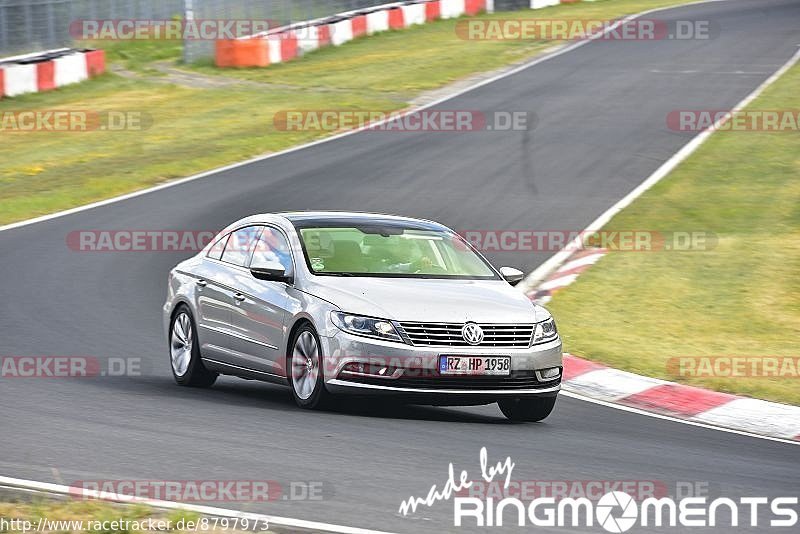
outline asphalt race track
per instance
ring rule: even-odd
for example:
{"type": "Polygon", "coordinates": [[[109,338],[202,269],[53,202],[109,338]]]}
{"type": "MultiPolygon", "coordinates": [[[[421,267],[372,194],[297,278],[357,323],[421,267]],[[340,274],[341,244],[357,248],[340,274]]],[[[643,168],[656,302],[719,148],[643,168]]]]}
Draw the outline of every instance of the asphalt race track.
{"type": "MultiPolygon", "coordinates": [[[[445,133],[363,132],[120,202],[1,233],[0,355],[76,355],[142,359],[143,377],[76,379],[0,379],[0,474],[46,482],[109,479],[233,480],[320,481],[326,490],[319,502],[224,503],[220,506],[359,527],[402,532],[453,531],[452,503],[440,503],[407,519],[397,513],[401,500],[446,482],[448,462],[479,476],[479,449],[486,446],[491,460],[512,456],[517,480],[653,480],[673,488],[677,480],[707,482],[712,495],[795,496],[800,483],[800,450],[794,446],[665,421],[564,398],[545,424],[509,425],[495,405],[471,408],[347,406],[333,413],[307,412],[294,407],[287,389],[225,377],[210,391],[184,389],[173,385],[160,318],[168,270],[187,253],[82,253],[69,250],[64,237],[73,230],[154,229],[214,230],[250,213],[298,209],[376,210],[432,218],[459,230],[539,229],[580,230],[649,175],[692,137],[666,128],[665,115],[676,109],[730,109],[794,55],[800,42],[800,3],[796,0],[733,0],[673,9],[649,17],[673,20],[712,20],[721,31],[711,40],[596,41],[438,105],[440,109],[534,112],[538,120],[533,131],[445,133]]],[[[496,263],[532,270],[550,255],[509,252],[490,255],[496,263]]]]}

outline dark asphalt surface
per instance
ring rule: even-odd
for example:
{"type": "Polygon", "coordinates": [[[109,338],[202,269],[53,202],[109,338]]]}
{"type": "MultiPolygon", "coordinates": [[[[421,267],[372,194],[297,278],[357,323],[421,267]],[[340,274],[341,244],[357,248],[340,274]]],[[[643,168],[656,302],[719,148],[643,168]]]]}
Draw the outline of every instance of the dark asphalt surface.
{"type": "MultiPolygon", "coordinates": [[[[186,255],[163,253],[82,253],[69,250],[64,241],[69,231],[91,229],[215,229],[250,213],[295,209],[345,209],[385,211],[436,219],[456,229],[520,229],[579,230],[641,182],[692,137],[667,130],[664,117],[673,109],[730,109],[790,58],[800,43],[800,2],[792,0],[736,0],[664,11],[657,18],[714,21],[720,29],[718,37],[705,41],[595,42],[444,103],[438,108],[534,112],[539,120],[532,132],[426,133],[362,133],[93,210],[0,233],[0,355],[80,355],[142,359],[143,376],[132,378],[58,379],[0,379],[0,474],[49,482],[103,479],[260,479],[323,482],[326,497],[320,502],[227,503],[223,506],[340,524],[404,532],[453,531],[451,503],[441,503],[408,519],[396,514],[402,498],[425,495],[432,484],[444,484],[449,461],[477,478],[480,447],[487,446],[490,459],[513,458],[515,480],[656,480],[672,488],[678,480],[704,482],[716,496],[795,495],[800,484],[800,449],[793,446],[673,423],[564,398],[545,424],[509,425],[495,406],[464,408],[350,406],[330,414],[295,409],[286,391],[274,386],[226,378],[208,392],[177,388],[172,382],[159,319],[168,269],[186,255]]],[[[549,254],[510,253],[489,255],[497,262],[531,270],[549,254]]]]}

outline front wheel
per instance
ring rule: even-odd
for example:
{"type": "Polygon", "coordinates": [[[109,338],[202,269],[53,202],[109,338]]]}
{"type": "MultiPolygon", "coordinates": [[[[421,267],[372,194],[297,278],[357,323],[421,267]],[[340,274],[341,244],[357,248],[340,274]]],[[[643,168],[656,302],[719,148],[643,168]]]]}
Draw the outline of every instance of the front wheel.
{"type": "Polygon", "coordinates": [[[292,349],[289,364],[290,379],[293,397],[298,406],[309,409],[322,409],[330,404],[330,395],[324,386],[323,359],[318,335],[310,324],[304,324],[297,330],[290,345],[292,349]]]}
{"type": "Polygon", "coordinates": [[[551,397],[519,398],[504,399],[497,402],[502,412],[509,420],[519,422],[538,422],[548,417],[554,408],[556,401],[556,395],[551,397]]]}
{"type": "Polygon", "coordinates": [[[195,324],[191,313],[186,305],[180,305],[173,317],[170,327],[170,340],[169,338],[171,366],[174,378],[179,385],[194,387],[209,387],[216,381],[218,374],[208,370],[202,363],[196,333],[195,324]]]}

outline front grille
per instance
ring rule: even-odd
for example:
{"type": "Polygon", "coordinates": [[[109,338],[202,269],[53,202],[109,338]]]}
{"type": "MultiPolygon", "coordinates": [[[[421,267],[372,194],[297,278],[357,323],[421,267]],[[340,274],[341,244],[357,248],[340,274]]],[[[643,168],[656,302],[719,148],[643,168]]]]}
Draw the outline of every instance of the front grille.
{"type": "Polygon", "coordinates": [[[434,323],[400,322],[400,335],[408,339],[415,346],[477,347],[526,348],[530,345],[534,324],[479,324],[484,333],[483,341],[477,345],[468,344],[462,336],[462,330],[463,324],[453,323],[434,323]]]}
{"type": "Polygon", "coordinates": [[[414,377],[402,377],[395,379],[374,378],[361,376],[353,377],[347,376],[346,380],[367,384],[404,388],[438,390],[454,389],[475,391],[490,390],[506,390],[546,388],[558,385],[560,380],[541,382],[537,379],[534,371],[517,371],[506,377],[442,376],[438,375],[434,376],[414,377]]]}

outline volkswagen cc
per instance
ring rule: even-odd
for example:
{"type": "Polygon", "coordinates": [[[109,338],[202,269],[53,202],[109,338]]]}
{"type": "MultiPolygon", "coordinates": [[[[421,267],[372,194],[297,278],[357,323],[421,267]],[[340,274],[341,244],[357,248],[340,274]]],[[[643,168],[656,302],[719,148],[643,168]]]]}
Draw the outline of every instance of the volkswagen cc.
{"type": "Polygon", "coordinates": [[[219,233],[199,254],[177,265],[170,273],[163,317],[173,375],[180,386],[210,387],[221,374],[287,385],[299,407],[322,408],[337,395],[386,395],[409,402],[442,405],[476,405],[497,402],[504,415],[514,421],[540,421],[552,412],[560,386],[562,370],[562,345],[553,317],[514,287],[524,273],[509,267],[495,268],[463,238],[449,228],[431,221],[377,214],[332,212],[300,212],[256,215],[238,221],[219,233]]]}

